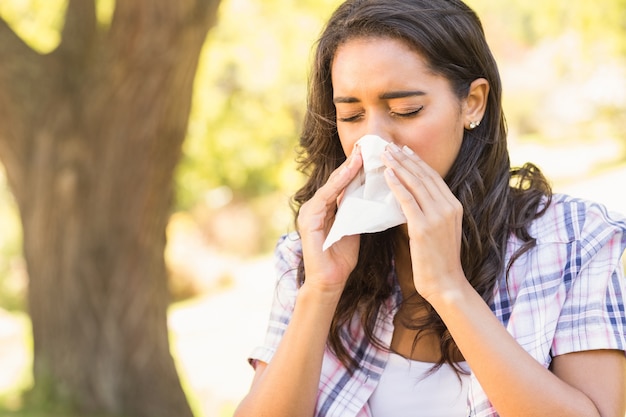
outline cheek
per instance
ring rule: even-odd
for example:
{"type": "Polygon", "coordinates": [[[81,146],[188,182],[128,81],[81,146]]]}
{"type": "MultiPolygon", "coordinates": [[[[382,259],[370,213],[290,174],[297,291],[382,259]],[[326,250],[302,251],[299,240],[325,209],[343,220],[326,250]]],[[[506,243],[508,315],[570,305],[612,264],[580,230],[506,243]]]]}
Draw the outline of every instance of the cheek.
{"type": "Polygon", "coordinates": [[[441,155],[440,164],[438,168],[437,167],[437,171],[443,179],[447,174],[457,158],[459,154],[463,138],[463,130],[459,131],[452,132],[450,138],[447,142],[445,147],[442,147],[442,151],[441,155]]]}
{"type": "Polygon", "coordinates": [[[440,125],[436,126],[425,126],[421,128],[419,134],[414,136],[412,145],[408,144],[423,160],[443,177],[445,176],[454,162],[459,152],[462,141],[463,131],[456,128],[456,126],[445,128],[440,125]]]}

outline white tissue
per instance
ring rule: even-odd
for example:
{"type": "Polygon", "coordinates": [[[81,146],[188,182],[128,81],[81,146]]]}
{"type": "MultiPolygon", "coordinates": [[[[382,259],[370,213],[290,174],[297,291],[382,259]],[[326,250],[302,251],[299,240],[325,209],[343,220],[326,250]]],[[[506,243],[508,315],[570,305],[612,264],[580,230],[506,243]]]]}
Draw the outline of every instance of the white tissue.
{"type": "Polygon", "coordinates": [[[387,185],[384,176],[385,167],[380,158],[388,143],[377,135],[364,135],[358,142],[363,160],[363,168],[347,187],[338,208],[334,222],[323,245],[323,251],[344,236],[382,231],[406,222],[406,219],[395,197],[387,185]]]}

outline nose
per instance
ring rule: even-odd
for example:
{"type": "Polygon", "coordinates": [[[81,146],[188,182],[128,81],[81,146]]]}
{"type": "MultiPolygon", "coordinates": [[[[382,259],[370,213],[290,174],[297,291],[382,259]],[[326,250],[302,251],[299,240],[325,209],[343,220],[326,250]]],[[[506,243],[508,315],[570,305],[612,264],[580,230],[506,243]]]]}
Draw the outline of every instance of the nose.
{"type": "Polygon", "coordinates": [[[388,122],[385,117],[387,115],[381,114],[378,112],[374,112],[369,115],[367,121],[365,134],[375,135],[380,137],[387,142],[392,142],[393,140],[390,127],[388,122]]]}

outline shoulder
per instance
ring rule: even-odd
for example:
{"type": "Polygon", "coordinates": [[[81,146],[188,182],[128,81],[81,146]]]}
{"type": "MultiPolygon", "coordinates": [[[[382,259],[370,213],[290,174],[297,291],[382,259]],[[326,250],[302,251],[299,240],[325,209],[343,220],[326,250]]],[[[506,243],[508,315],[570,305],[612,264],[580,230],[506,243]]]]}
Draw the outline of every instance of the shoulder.
{"type": "MultiPolygon", "coordinates": [[[[583,350],[604,349],[621,349],[625,346],[623,313],[626,284],[623,278],[623,267],[620,261],[626,247],[626,218],[622,215],[608,210],[602,204],[556,193],[547,207],[544,199],[545,213],[533,221],[528,229],[529,235],[536,239],[536,245],[515,259],[494,298],[493,307],[496,314],[523,347],[539,361],[547,366],[554,355],[583,350]]],[[[510,253],[514,253],[523,243],[517,238],[512,236],[510,253]]]]}
{"type": "Polygon", "coordinates": [[[537,244],[548,243],[566,243],[577,241],[589,244],[602,246],[606,241],[614,238],[616,234],[621,236],[622,245],[626,247],[626,217],[622,214],[610,211],[603,205],[595,202],[577,198],[563,194],[554,194],[551,201],[544,214],[531,224],[529,232],[537,240],[537,244]]]}

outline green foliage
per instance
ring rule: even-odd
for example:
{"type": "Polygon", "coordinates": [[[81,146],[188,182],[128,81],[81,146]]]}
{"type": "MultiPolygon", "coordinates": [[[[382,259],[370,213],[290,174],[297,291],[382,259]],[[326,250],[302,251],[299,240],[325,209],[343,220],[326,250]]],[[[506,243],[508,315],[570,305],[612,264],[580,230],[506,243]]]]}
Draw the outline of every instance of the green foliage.
{"type": "MultiPolygon", "coordinates": [[[[295,170],[294,153],[305,107],[306,81],[313,44],[325,20],[342,0],[223,0],[217,26],[210,31],[197,73],[192,112],[183,157],[176,174],[177,210],[187,210],[206,199],[209,191],[221,187],[228,187],[236,200],[249,200],[276,192],[285,195],[292,194],[302,180],[295,170]]],[[[608,66],[616,80],[626,67],[626,0],[605,0],[599,3],[580,0],[508,0],[467,0],[482,18],[489,39],[502,69],[505,83],[505,108],[512,133],[535,138],[566,137],[570,135],[623,137],[617,126],[624,125],[624,104],[611,98],[598,97],[596,83],[607,79],[599,69],[608,66]],[[554,96],[566,97],[566,92],[584,85],[593,97],[584,97],[578,108],[584,108],[584,115],[579,115],[558,103],[554,96]],[[533,59],[540,61],[541,73],[534,73],[538,68],[526,64],[533,59]],[[556,110],[569,114],[574,121],[554,114],[556,110]],[[509,75],[516,70],[523,74],[514,76],[509,75]],[[521,77],[522,82],[509,80],[521,77]]],[[[0,13],[31,46],[41,52],[49,52],[58,44],[67,0],[2,0],[0,4],[0,13]]],[[[104,28],[113,14],[115,0],[96,0],[98,17],[104,28]]]]}
{"type": "Polygon", "coordinates": [[[115,0],[96,0],[96,8],[97,18],[100,25],[104,27],[108,26],[112,18],[113,13],[115,8],[115,0]]]}
{"type": "MultiPolygon", "coordinates": [[[[6,20],[20,37],[35,50],[41,53],[49,53],[59,45],[62,27],[64,23],[64,14],[68,0],[1,0],[0,5],[0,16],[6,20]]],[[[96,10],[99,23],[103,26],[109,25],[115,6],[115,0],[96,0],[96,10]]]]}
{"type": "Polygon", "coordinates": [[[294,2],[287,0],[223,0],[218,25],[210,32],[197,74],[194,102],[183,159],[177,174],[178,202],[179,208],[185,209],[202,199],[207,190],[223,186],[230,187],[236,197],[252,198],[278,190],[293,190],[298,182],[293,161],[300,125],[305,107],[306,81],[312,45],[320,31],[324,20],[339,2],[335,0],[294,2]]]}
{"type": "MultiPolygon", "coordinates": [[[[313,43],[327,17],[341,1],[333,0],[295,2],[288,0],[223,0],[217,26],[210,32],[197,74],[194,101],[183,159],[176,174],[177,194],[177,209],[188,209],[204,199],[206,191],[227,185],[236,198],[248,199],[273,192],[292,193],[301,180],[294,170],[294,152],[305,107],[306,79],[313,43]]],[[[545,64],[554,77],[568,78],[577,83],[592,76],[592,64],[612,60],[623,68],[626,54],[626,0],[606,0],[600,3],[581,0],[509,0],[467,0],[481,17],[502,68],[521,58],[510,51],[526,52],[542,45],[548,40],[558,40],[568,33],[575,33],[576,49],[551,58],[545,64]]],[[[58,44],[67,0],[5,0],[0,3],[0,13],[31,46],[40,52],[48,52],[58,44]]],[[[534,114],[538,102],[547,101],[542,90],[553,85],[547,82],[533,89],[512,87],[506,106],[510,126],[543,138],[547,133],[541,131],[542,119],[534,114]]],[[[593,107],[588,117],[600,116],[602,126],[623,122],[623,107],[601,104],[593,107]]],[[[115,0],[97,0],[99,22],[106,27],[114,10],[115,0]]],[[[593,134],[598,127],[589,127],[589,134],[593,134]]],[[[536,74],[527,74],[531,80],[536,74]]]]}
{"type": "Polygon", "coordinates": [[[45,53],[52,51],[60,42],[60,30],[63,23],[64,11],[67,5],[67,0],[4,0],[0,2],[0,14],[12,27],[15,32],[27,43],[38,52],[45,53]]]}
{"type": "Polygon", "coordinates": [[[546,38],[553,38],[561,35],[565,32],[572,31],[582,35],[586,42],[593,44],[600,40],[604,43],[604,47],[614,52],[626,53],[626,5],[626,0],[604,0],[600,2],[581,0],[467,0],[468,4],[475,8],[487,26],[496,25],[500,28],[505,28],[505,32],[516,40],[531,46],[546,38]]]}
{"type": "MultiPolygon", "coordinates": [[[[293,192],[300,179],[293,167],[294,150],[305,106],[306,79],[313,43],[327,17],[340,2],[336,0],[296,2],[284,0],[224,0],[218,25],[210,34],[197,77],[196,95],[183,160],[177,175],[178,205],[180,209],[187,209],[203,198],[205,191],[225,185],[231,188],[236,196],[250,199],[275,190],[293,192]]],[[[513,55],[506,49],[520,50],[525,54],[552,40],[565,42],[564,34],[573,33],[576,46],[544,62],[549,74],[531,88],[513,84],[505,104],[512,128],[540,137],[553,136],[555,128],[545,127],[551,123],[563,123],[573,127],[569,120],[549,115],[539,104],[547,102],[546,95],[562,77],[571,83],[580,84],[593,76],[599,62],[612,60],[626,49],[626,0],[611,0],[600,3],[581,0],[544,0],[540,2],[524,0],[474,0],[469,2],[481,16],[504,68],[522,57],[513,55]]],[[[614,116],[625,113],[613,103],[593,102],[587,116],[606,126],[615,124],[614,116]]],[[[576,127],[582,136],[597,134],[596,127],[576,127]]],[[[526,80],[534,80],[538,74],[526,73],[526,80]]],[[[569,129],[564,129],[563,136],[570,135],[569,129]]],[[[615,65],[623,69],[623,60],[615,65]]],[[[616,128],[607,133],[616,136],[616,128]]]]}
{"type": "Polygon", "coordinates": [[[623,128],[626,122],[626,18],[626,0],[610,0],[599,2],[590,2],[586,0],[545,0],[541,1],[513,0],[504,2],[497,0],[467,0],[481,17],[490,44],[500,67],[504,90],[504,106],[512,141],[524,141],[560,143],[611,141],[615,143],[618,150],[611,161],[601,162],[618,162],[626,157],[626,135],[623,128]]]}

